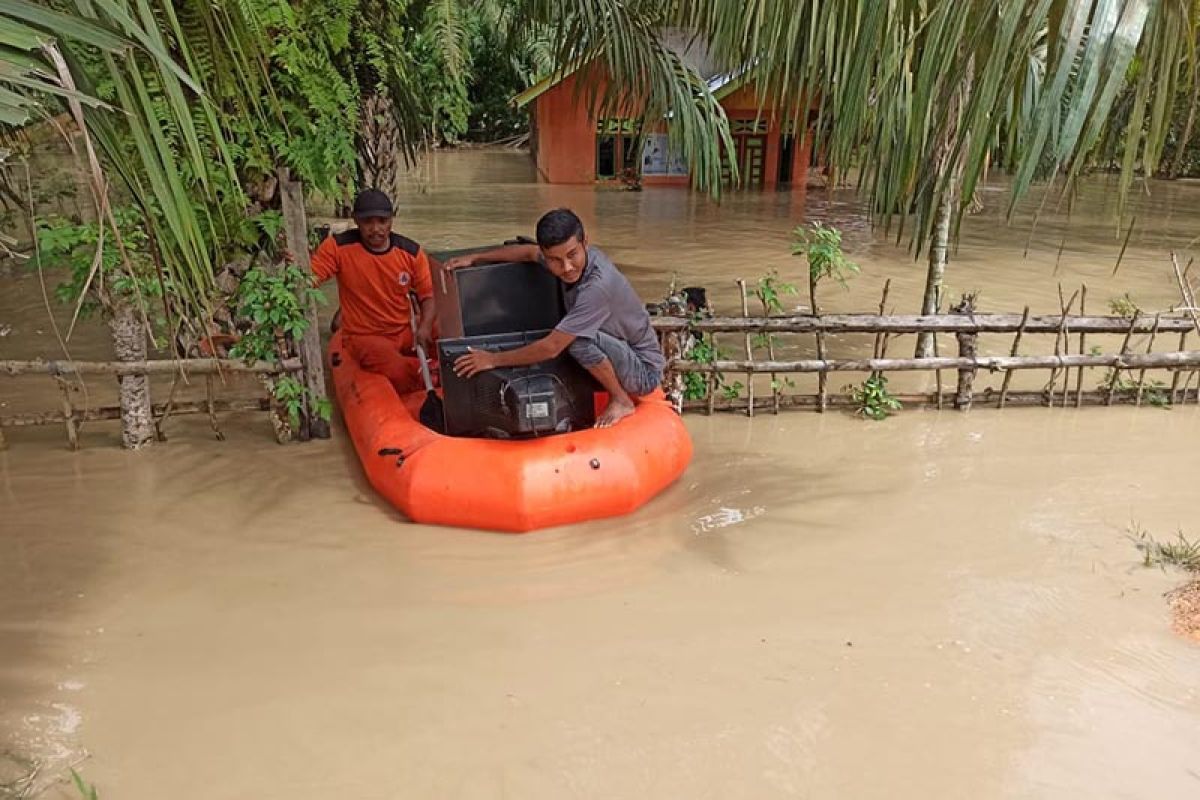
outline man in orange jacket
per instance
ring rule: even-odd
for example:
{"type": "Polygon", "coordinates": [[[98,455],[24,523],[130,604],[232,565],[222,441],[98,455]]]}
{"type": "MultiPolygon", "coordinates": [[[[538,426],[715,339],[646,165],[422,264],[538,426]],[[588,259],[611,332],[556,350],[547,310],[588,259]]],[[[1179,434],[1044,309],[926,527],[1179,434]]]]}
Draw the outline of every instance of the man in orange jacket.
{"type": "Polygon", "coordinates": [[[429,354],[434,338],[434,309],[432,280],[428,256],[417,243],[392,231],[394,211],[390,198],[383,192],[371,189],[362,192],[355,198],[352,213],[356,228],[326,238],[312,256],[312,268],[318,285],[332,278],[337,280],[341,310],[341,328],[344,345],[351,356],[367,370],[385,375],[399,388],[414,388],[419,380],[419,362],[414,355],[410,292],[419,300],[417,340],[429,354]]]}

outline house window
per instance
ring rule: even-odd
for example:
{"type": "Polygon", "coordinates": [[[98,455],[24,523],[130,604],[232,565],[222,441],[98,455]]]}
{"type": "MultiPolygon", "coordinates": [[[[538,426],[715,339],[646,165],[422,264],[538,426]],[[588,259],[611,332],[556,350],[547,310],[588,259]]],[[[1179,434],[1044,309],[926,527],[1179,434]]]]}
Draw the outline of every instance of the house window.
{"type": "Polygon", "coordinates": [[[641,153],[641,131],[640,119],[603,119],[598,122],[596,134],[596,178],[601,179],[609,179],[619,177],[628,168],[638,173],[641,153]]]}
{"type": "Polygon", "coordinates": [[[761,118],[750,118],[734,119],[730,120],[730,131],[732,135],[766,135],[768,131],[768,120],[761,118]]]}

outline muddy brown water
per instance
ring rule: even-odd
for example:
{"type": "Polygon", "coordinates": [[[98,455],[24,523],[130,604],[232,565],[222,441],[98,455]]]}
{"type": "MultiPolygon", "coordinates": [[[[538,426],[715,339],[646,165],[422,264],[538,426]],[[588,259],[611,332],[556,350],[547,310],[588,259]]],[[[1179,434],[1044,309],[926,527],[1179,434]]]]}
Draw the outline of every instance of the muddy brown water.
{"type": "MultiPolygon", "coordinates": [[[[1165,537],[1181,526],[1197,536],[1194,489],[1200,412],[1191,408],[910,411],[877,425],[841,413],[687,417],[697,454],[684,479],[628,518],[515,537],[410,525],[371,493],[341,429],[330,442],[278,448],[261,414],[225,418],[226,442],[213,441],[202,418],[172,421],[170,444],[134,455],[117,451],[115,423],[88,426],[81,453],[65,453],[60,429],[16,430],[0,460],[0,786],[40,761],[39,788],[75,763],[106,799],[319,797],[776,797],[1183,798],[1200,794],[1200,648],[1172,634],[1163,596],[1181,576],[1143,567],[1126,533],[1132,520],[1165,537]]],[[[628,193],[535,184],[521,154],[460,153],[437,155],[400,198],[400,228],[434,250],[528,233],[543,208],[573,205],[646,297],[658,295],[671,272],[708,287],[719,309],[737,306],[732,277],[754,278],[773,267],[798,281],[788,230],[807,217],[834,220],[865,270],[847,292],[827,290],[828,309],[871,309],[888,274],[898,309],[916,304],[924,269],[865,225],[849,192],[735,196],[720,207],[676,190],[628,193]]],[[[1177,294],[1164,255],[1200,233],[1200,185],[1155,185],[1134,203],[1139,222],[1119,273],[1110,276],[1120,245],[1106,183],[1088,183],[1058,257],[1066,216],[1044,215],[1025,260],[1028,224],[1005,228],[997,208],[1002,188],[988,190],[986,214],[970,219],[949,282],[954,289],[981,288],[986,311],[1057,310],[1057,286],[1086,282],[1098,303],[1127,291],[1147,309],[1167,308],[1177,294]]],[[[56,355],[33,278],[12,275],[0,282],[0,355],[56,355]]],[[[35,380],[0,383],[0,410],[41,402],[35,380]]],[[[77,357],[106,357],[103,333],[89,322],[72,345],[77,357]]],[[[42,796],[74,797],[61,783],[42,796]]]]}

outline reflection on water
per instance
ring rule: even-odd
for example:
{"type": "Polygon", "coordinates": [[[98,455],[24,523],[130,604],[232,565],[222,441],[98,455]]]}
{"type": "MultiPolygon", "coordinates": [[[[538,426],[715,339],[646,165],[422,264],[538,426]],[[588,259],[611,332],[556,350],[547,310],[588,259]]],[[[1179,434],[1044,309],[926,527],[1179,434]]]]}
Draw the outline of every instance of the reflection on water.
{"type": "MultiPolygon", "coordinates": [[[[1194,408],[907,412],[878,425],[840,413],[688,417],[697,456],[684,478],[636,515],[518,537],[407,525],[365,485],[343,431],[328,442],[277,448],[257,415],[226,420],[227,442],[213,442],[202,419],[172,422],[170,445],[133,456],[114,449],[115,431],[92,425],[80,454],[63,452],[61,430],[21,431],[0,459],[0,750],[37,755],[53,775],[87,751],[84,773],[112,798],[311,797],[1191,797],[1199,787],[1193,748],[1200,739],[1200,650],[1170,635],[1162,594],[1177,576],[1140,568],[1124,530],[1132,518],[1154,532],[1190,525],[1200,416],[1194,408]]],[[[924,267],[868,228],[848,191],[733,195],[721,207],[685,190],[622,192],[534,184],[527,159],[515,153],[439,153],[400,199],[402,229],[431,249],[499,240],[530,231],[541,210],[571,204],[647,297],[659,293],[671,276],[708,286],[720,309],[736,308],[732,279],[776,269],[797,283],[801,263],[789,255],[789,229],[810,218],[837,223],[864,272],[846,292],[830,286],[823,301],[831,310],[872,308],[887,276],[897,309],[916,308],[924,267]]],[[[1200,230],[1200,186],[1155,184],[1135,201],[1140,222],[1120,272],[1110,276],[1120,243],[1108,184],[1088,183],[1072,217],[1046,213],[1031,238],[1028,225],[1002,226],[999,189],[985,192],[986,214],[969,220],[949,278],[953,289],[981,288],[986,310],[1056,309],[1058,284],[1086,282],[1097,303],[1128,290],[1147,309],[1174,302],[1163,254],[1200,230]]],[[[32,284],[14,277],[0,290],[0,323],[14,327],[0,353],[54,354],[32,284]]],[[[106,354],[102,330],[85,326],[75,346],[91,358],[106,354]]],[[[0,403],[29,403],[27,383],[0,383],[0,403]]]]}

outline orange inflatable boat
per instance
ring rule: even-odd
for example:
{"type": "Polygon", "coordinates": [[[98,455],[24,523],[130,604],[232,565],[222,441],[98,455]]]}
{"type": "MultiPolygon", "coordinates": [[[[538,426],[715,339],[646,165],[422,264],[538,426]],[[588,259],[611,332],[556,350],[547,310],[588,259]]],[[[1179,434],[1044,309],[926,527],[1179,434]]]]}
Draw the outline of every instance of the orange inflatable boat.
{"type": "Polygon", "coordinates": [[[420,523],[520,532],[628,513],[641,506],[682,475],[691,458],[692,444],[682,421],[660,391],[640,401],[634,413],[610,428],[584,430],[532,439],[510,440],[451,437],[437,433],[419,422],[419,410],[427,395],[419,383],[400,393],[386,377],[366,371],[344,350],[339,332],[330,343],[331,368],[339,407],[371,486],[409,518],[420,523]]]}

